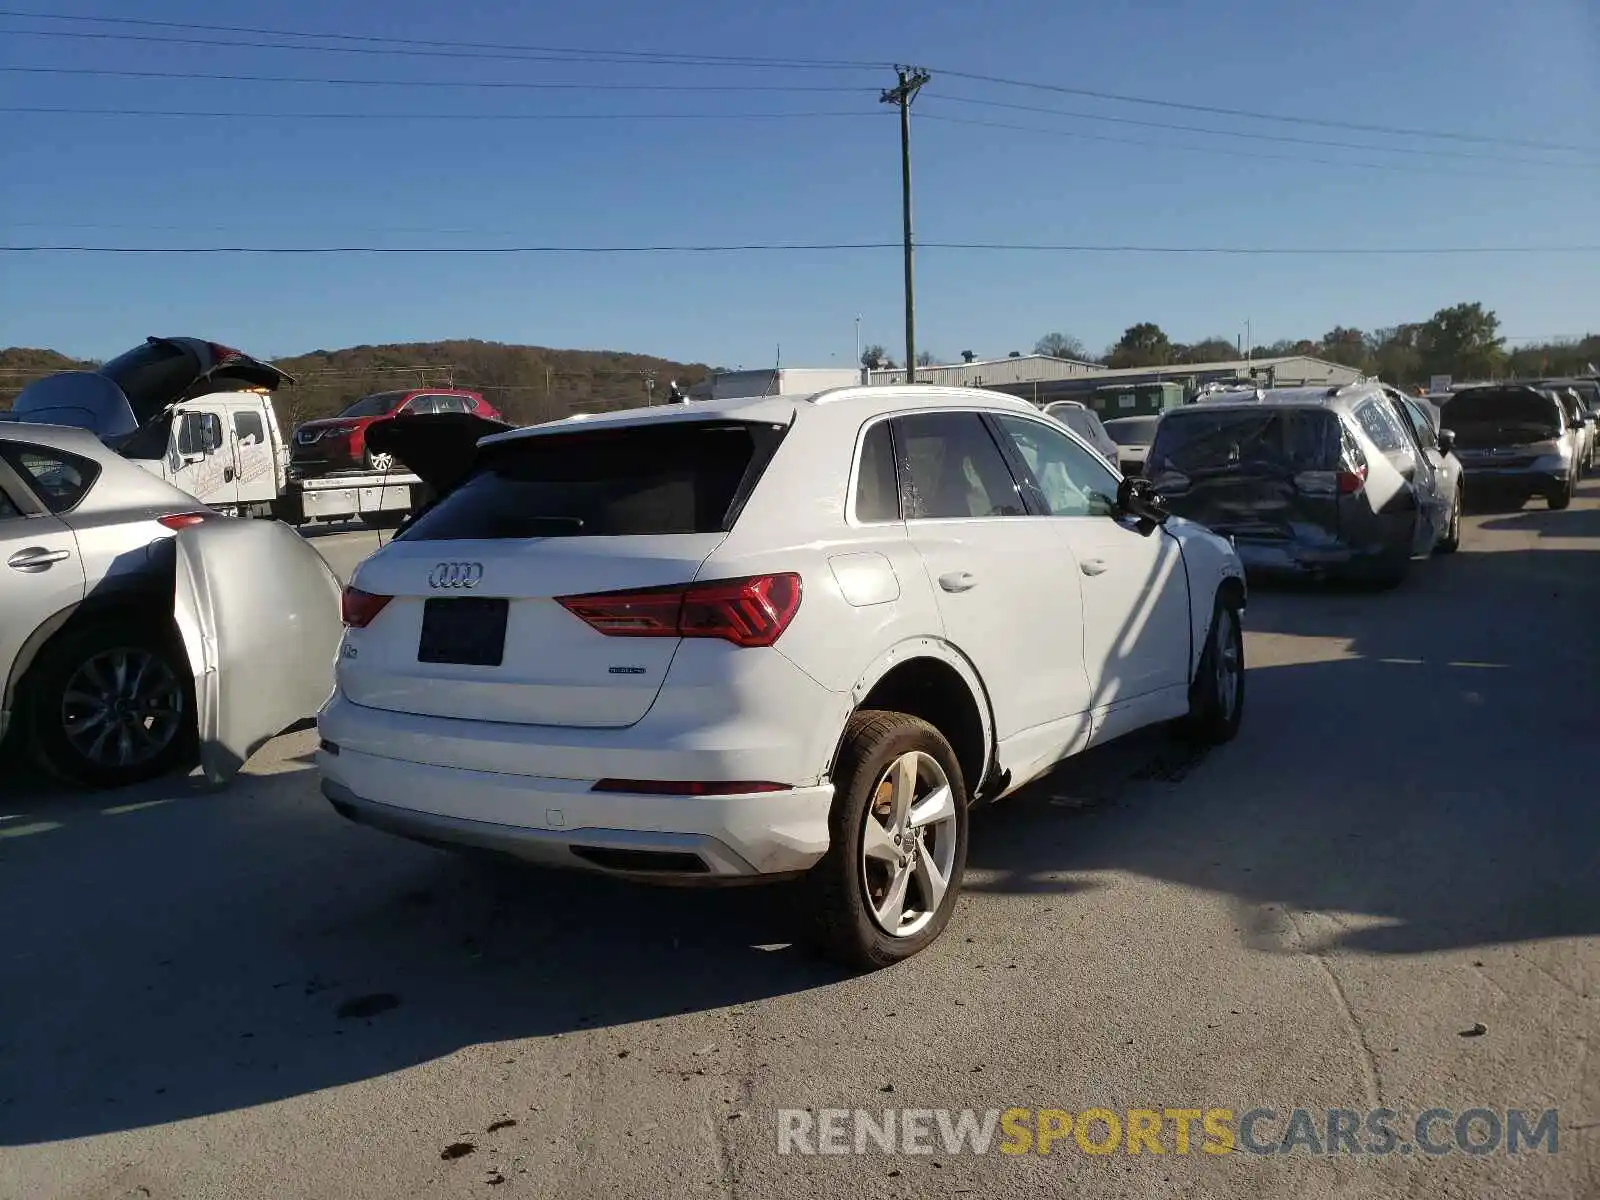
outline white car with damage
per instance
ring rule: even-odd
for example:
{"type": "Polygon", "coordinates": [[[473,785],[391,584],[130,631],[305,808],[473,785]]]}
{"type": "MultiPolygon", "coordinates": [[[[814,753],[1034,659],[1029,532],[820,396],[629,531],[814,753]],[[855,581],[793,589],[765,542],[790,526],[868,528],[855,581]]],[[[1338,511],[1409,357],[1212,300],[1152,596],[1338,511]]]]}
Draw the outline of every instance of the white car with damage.
{"type": "Polygon", "coordinates": [[[839,959],[871,969],[904,958],[930,943],[949,921],[967,857],[968,809],[1008,795],[1076,753],[1144,726],[1175,720],[1210,742],[1234,737],[1244,707],[1243,570],[1228,541],[1165,513],[1146,482],[1127,479],[1077,435],[1022,400],[979,390],[900,385],[628,411],[457,441],[453,457],[418,420],[395,455],[438,486],[439,497],[357,570],[347,591],[336,689],[319,718],[323,792],[345,817],[407,837],[673,884],[795,880],[820,942],[839,959]]]}

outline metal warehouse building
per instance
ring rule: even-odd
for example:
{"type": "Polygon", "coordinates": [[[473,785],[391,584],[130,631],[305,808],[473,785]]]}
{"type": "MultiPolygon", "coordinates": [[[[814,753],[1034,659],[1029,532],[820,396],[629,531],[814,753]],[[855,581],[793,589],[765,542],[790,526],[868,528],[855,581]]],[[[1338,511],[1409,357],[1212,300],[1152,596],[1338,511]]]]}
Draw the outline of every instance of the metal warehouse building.
{"type": "MultiPolygon", "coordinates": [[[[1331,385],[1350,383],[1361,377],[1358,370],[1309,356],[1295,356],[1109,370],[1099,365],[1038,355],[1013,358],[916,368],[916,381],[951,386],[979,387],[1011,394],[1042,404],[1057,400],[1079,398],[1107,385],[1171,382],[1179,383],[1190,397],[1206,383],[1244,381],[1266,386],[1331,385]]],[[[875,385],[905,383],[905,370],[870,371],[870,382],[875,385]]]]}
{"type": "MultiPolygon", "coordinates": [[[[1177,382],[1189,397],[1206,384],[1216,382],[1256,382],[1262,386],[1333,385],[1353,382],[1361,376],[1358,370],[1305,355],[1111,370],[1096,364],[1042,355],[1027,356],[917,367],[916,382],[953,387],[983,388],[1010,394],[1042,404],[1061,399],[1082,398],[1103,386],[1177,382]]],[[[907,373],[903,368],[876,370],[784,368],[720,373],[689,390],[691,400],[770,394],[796,394],[858,383],[863,375],[872,386],[904,384],[907,373]]]]}

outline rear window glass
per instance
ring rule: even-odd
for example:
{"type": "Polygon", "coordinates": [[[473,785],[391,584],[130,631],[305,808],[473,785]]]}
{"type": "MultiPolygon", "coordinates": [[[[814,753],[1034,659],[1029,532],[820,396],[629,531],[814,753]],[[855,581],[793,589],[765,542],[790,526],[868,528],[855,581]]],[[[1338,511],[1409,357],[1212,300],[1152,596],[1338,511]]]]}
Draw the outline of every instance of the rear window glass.
{"type": "Polygon", "coordinates": [[[1559,428],[1557,401],[1534,391],[1518,389],[1483,389],[1458,393],[1443,407],[1443,419],[1451,428],[1461,424],[1508,423],[1559,428]]]}
{"type": "Polygon", "coordinates": [[[1195,409],[1168,413],[1159,422],[1145,472],[1153,478],[1164,470],[1190,475],[1207,471],[1247,470],[1253,467],[1292,471],[1336,469],[1342,445],[1337,418],[1322,409],[1244,410],[1195,409]]]}
{"type": "Polygon", "coordinates": [[[1136,417],[1116,419],[1104,423],[1104,429],[1113,441],[1123,446],[1149,445],[1159,417],[1136,417]]]}
{"type": "Polygon", "coordinates": [[[100,472],[100,466],[91,460],[73,454],[38,446],[13,444],[0,447],[0,455],[21,475],[51,513],[64,513],[75,507],[86,495],[100,472]]]}
{"type": "Polygon", "coordinates": [[[421,516],[398,538],[413,541],[718,533],[732,528],[738,500],[747,495],[783,435],[783,427],[745,422],[698,421],[679,424],[657,424],[527,437],[485,448],[480,464],[466,482],[421,516]]]}
{"type": "Polygon", "coordinates": [[[401,402],[409,393],[402,391],[369,395],[355,402],[338,414],[343,417],[372,417],[384,415],[401,402]]]}

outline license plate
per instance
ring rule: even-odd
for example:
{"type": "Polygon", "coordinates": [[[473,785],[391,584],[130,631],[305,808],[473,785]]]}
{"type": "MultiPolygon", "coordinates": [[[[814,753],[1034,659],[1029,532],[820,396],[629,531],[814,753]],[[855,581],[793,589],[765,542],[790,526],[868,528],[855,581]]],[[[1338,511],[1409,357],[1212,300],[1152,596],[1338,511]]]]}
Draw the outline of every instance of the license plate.
{"type": "Polygon", "coordinates": [[[417,657],[418,662],[459,665],[498,666],[502,664],[509,606],[505,598],[429,598],[425,603],[417,657]]]}

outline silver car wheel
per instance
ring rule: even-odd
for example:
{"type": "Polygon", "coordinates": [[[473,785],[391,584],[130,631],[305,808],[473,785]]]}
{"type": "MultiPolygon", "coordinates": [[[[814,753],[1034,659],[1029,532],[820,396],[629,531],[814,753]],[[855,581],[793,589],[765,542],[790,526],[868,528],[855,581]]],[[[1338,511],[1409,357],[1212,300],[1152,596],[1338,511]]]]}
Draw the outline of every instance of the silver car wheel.
{"type": "Polygon", "coordinates": [[[97,767],[126,769],[148,762],[166,750],[181,731],[185,717],[185,693],[180,681],[163,659],[146,649],[123,648],[104,651],[82,664],[71,676],[61,698],[60,723],[67,740],[77,753],[97,767]]]}
{"type": "Polygon", "coordinates": [[[394,462],[392,454],[388,453],[374,453],[369,456],[369,463],[372,470],[382,472],[387,472],[392,470],[394,462]]]}
{"type": "Polygon", "coordinates": [[[879,929],[893,937],[913,937],[931,922],[943,903],[954,867],[958,830],[955,801],[946,772],[931,755],[913,750],[894,759],[880,777],[866,811],[860,865],[861,881],[868,910],[879,929]]]}

